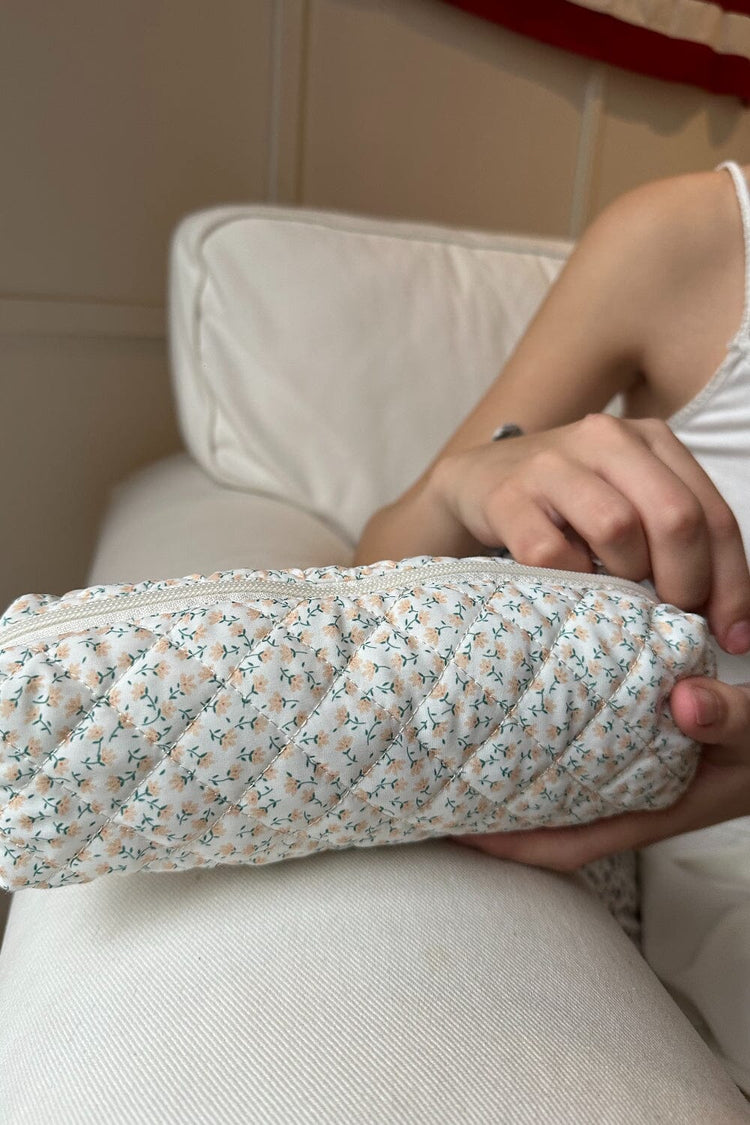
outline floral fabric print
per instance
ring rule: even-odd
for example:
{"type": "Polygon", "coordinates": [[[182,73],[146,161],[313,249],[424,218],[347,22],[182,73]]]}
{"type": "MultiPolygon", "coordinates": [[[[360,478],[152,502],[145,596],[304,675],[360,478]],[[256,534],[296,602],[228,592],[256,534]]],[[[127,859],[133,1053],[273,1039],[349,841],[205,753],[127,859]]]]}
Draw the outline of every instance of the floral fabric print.
{"type": "Polygon", "coordinates": [[[574,879],[586,887],[601,900],[640,952],[642,952],[642,932],[639,857],[635,849],[602,857],[582,866],[573,873],[574,879]]]}
{"type": "Polygon", "coordinates": [[[91,587],[62,595],[28,595],[15,601],[0,620],[0,629],[43,623],[45,613],[68,606],[106,613],[121,602],[128,618],[13,642],[0,649],[0,886],[54,888],[113,872],[162,871],[230,863],[263,864],[327,849],[407,843],[450,834],[581,823],[629,810],[666,807],[676,801],[693,778],[700,749],[674,723],[665,702],[677,678],[716,671],[706,621],[622,588],[588,588],[573,576],[559,581],[488,564],[487,574],[415,580],[409,569],[458,560],[420,556],[368,566],[220,572],[158,582],[91,587]],[[212,585],[258,578],[283,584],[283,595],[211,599],[212,585]],[[169,608],[174,593],[196,595],[208,604],[169,608]],[[387,578],[375,594],[356,589],[362,578],[387,578]],[[139,606],[133,597],[155,594],[163,601],[139,606]],[[326,591],[333,581],[352,589],[326,591]]]}

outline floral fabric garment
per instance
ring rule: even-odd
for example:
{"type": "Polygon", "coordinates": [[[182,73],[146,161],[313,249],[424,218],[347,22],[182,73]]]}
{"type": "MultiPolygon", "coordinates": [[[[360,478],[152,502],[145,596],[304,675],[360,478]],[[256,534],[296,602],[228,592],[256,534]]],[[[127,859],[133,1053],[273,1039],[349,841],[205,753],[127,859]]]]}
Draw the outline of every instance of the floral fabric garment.
{"type": "Polygon", "coordinates": [[[230,572],[16,599],[0,622],[0,883],[6,887],[56,887],[114,872],[174,870],[225,863],[269,863],[327,849],[406,843],[440,835],[579,823],[633,809],[665,807],[677,800],[694,776],[700,749],[676,728],[665,702],[677,677],[711,673],[713,656],[704,619],[658,603],[635,585],[595,575],[537,571],[503,560],[419,556],[367,566],[230,572]]]}
{"type": "Polygon", "coordinates": [[[576,871],[576,878],[601,899],[606,907],[641,952],[640,884],[637,851],[630,850],[601,858],[583,866],[576,871]]]}

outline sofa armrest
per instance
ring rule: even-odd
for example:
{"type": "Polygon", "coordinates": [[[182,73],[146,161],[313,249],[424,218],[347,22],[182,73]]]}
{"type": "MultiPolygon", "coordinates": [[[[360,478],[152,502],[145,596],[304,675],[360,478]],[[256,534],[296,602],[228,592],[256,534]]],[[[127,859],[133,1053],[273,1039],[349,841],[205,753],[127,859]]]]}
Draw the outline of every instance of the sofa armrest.
{"type": "Polygon", "coordinates": [[[251,491],[239,491],[214,482],[185,452],[161,459],[123,480],[112,493],[88,576],[88,585],[140,581],[146,578],[180,577],[193,573],[209,574],[217,570],[351,565],[356,544],[348,543],[316,516],[295,505],[251,491]]]}

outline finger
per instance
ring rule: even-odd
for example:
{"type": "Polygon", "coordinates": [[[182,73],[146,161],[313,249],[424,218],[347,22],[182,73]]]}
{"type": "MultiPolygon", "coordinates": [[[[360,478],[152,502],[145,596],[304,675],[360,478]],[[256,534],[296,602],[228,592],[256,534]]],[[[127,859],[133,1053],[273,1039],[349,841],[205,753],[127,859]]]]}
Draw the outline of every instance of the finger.
{"type": "Polygon", "coordinates": [[[587,444],[579,442],[578,458],[592,467],[631,502],[638,512],[648,543],[653,579],[658,595],[664,600],[686,610],[696,610],[706,603],[711,591],[711,555],[705,514],[699,500],[681,478],[657,456],[639,434],[607,416],[592,416],[606,419],[607,443],[603,441],[603,423],[595,422],[600,431],[598,441],[587,444]]]}
{"type": "MultiPolygon", "coordinates": [[[[750,727],[750,684],[732,685],[706,677],[689,677],[677,682],[670,695],[669,704],[673,717],[684,734],[702,743],[747,746],[750,727]]],[[[747,761],[750,766],[750,749],[747,749],[747,761]]]]}
{"type": "Polygon", "coordinates": [[[704,611],[712,631],[726,651],[736,654],[750,650],[750,571],[740,528],[733,513],[706,472],[667,426],[649,424],[639,427],[647,443],[656,456],[683,480],[701,503],[706,518],[711,558],[711,587],[704,611]],[[728,636],[734,624],[747,621],[747,634],[743,645],[741,634],[736,642],[728,636]]]}
{"type": "Polygon", "coordinates": [[[596,473],[570,460],[554,450],[546,450],[530,460],[528,467],[528,487],[539,503],[544,498],[560,513],[596,554],[610,573],[636,581],[646,578],[651,572],[648,544],[638,513],[629,500],[596,473]]]}
{"type": "MultiPolygon", "coordinates": [[[[506,481],[491,495],[487,503],[487,517],[494,531],[509,550],[514,560],[529,566],[564,569],[593,573],[594,565],[585,545],[567,538],[554,518],[554,513],[547,514],[525,490],[512,485],[511,481],[506,481]]],[[[564,525],[564,519],[560,518],[559,522],[564,525]]]]}

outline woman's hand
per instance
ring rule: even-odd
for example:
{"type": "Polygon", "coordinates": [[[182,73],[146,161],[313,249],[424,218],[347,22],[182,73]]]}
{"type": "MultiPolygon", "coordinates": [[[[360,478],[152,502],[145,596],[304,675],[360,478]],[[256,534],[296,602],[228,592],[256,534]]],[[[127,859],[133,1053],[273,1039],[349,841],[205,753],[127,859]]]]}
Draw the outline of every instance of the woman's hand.
{"type": "MultiPolygon", "coordinates": [[[[596,413],[570,425],[468,450],[437,463],[432,490],[456,522],[487,546],[506,545],[515,560],[527,565],[593,572],[592,554],[600,559],[609,573],[636,581],[651,578],[660,598],[685,610],[703,613],[719,643],[729,652],[742,653],[750,647],[750,577],[741,534],[733,514],[706,473],[663,421],[652,419],[618,419],[596,413]]],[[[629,813],[569,827],[451,836],[455,841],[502,858],[567,872],[604,856],[750,814],[750,685],[728,685],[709,678],[691,677],[678,682],[670,695],[670,710],[683,733],[704,745],[696,776],[680,800],[667,809],[629,813]],[[710,698],[716,713],[707,714],[710,698]]]]}
{"type": "Polygon", "coordinates": [[[704,614],[715,637],[726,651],[736,654],[750,650],[750,575],[740,530],[732,511],[701,466],[663,421],[656,419],[620,419],[604,414],[591,414],[576,423],[466,450],[438,460],[431,477],[431,500],[443,523],[463,530],[486,547],[506,546],[515,560],[526,565],[592,572],[594,554],[611,574],[637,581],[651,578],[661,601],[704,614]]]}
{"type": "Polygon", "coordinates": [[[447,838],[501,858],[560,871],[569,871],[607,855],[631,849],[639,849],[660,840],[750,814],[750,684],[730,685],[704,677],[689,677],[676,684],[669,699],[672,715],[683,733],[704,744],[697,772],[688,789],[674,805],[662,810],[627,813],[576,826],[453,836],[447,838]],[[701,692],[709,692],[705,700],[701,692]]]}

